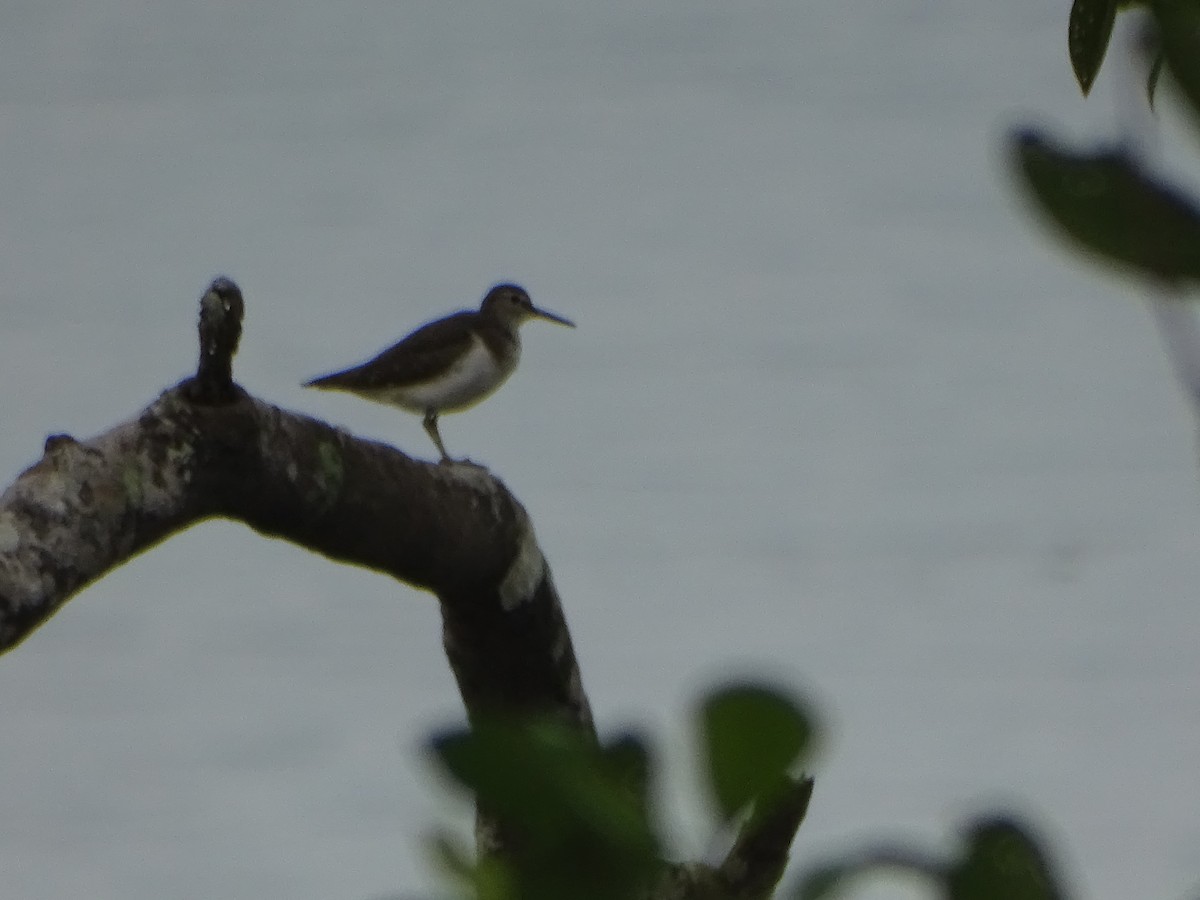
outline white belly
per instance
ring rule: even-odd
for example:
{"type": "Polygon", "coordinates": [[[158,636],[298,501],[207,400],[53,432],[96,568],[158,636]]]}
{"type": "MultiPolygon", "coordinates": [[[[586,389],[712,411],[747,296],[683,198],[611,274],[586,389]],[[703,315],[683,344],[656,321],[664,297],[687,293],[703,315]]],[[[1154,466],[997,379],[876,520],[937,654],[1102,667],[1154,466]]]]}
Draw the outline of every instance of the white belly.
{"type": "Polygon", "coordinates": [[[470,351],[459,359],[454,366],[437,379],[419,384],[381,391],[375,399],[414,412],[422,413],[430,409],[440,412],[451,412],[468,408],[494,392],[507,378],[515,367],[515,356],[512,365],[505,367],[500,366],[480,338],[474,337],[470,351]]]}

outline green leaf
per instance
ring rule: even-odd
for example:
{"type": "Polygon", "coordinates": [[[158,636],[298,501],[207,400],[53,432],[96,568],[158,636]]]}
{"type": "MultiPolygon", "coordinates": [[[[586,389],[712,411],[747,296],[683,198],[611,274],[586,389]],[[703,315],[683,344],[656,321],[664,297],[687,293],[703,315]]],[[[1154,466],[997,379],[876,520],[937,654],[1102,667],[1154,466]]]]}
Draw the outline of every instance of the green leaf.
{"type": "Polygon", "coordinates": [[[831,900],[842,895],[852,881],[865,877],[877,879],[886,875],[925,883],[945,900],[1062,900],[1063,896],[1037,843],[1023,826],[1009,816],[990,814],[969,823],[965,834],[966,842],[960,858],[947,865],[943,860],[909,848],[884,845],[811,869],[806,873],[792,896],[794,900],[831,900]]]}
{"type": "Polygon", "coordinates": [[[601,748],[605,766],[611,778],[625,789],[634,802],[648,815],[649,791],[651,763],[645,740],[634,734],[622,734],[601,748]]]}
{"type": "Polygon", "coordinates": [[[1068,29],[1068,49],[1072,67],[1083,94],[1088,94],[1101,65],[1111,36],[1117,9],[1117,0],[1074,0],[1070,13],[1068,29]]]}
{"type": "Polygon", "coordinates": [[[623,739],[618,750],[602,751],[588,736],[562,723],[550,721],[516,722],[478,722],[472,730],[447,733],[433,740],[432,750],[453,778],[474,792],[480,807],[501,823],[505,840],[503,859],[514,897],[529,900],[567,896],[590,900],[632,897],[646,886],[659,869],[658,844],[633,781],[632,770],[646,765],[647,751],[632,738],[623,739]]]}
{"type": "Polygon", "coordinates": [[[1168,71],[1190,105],[1193,113],[1200,115],[1200,4],[1192,0],[1154,0],[1153,10],[1159,24],[1159,44],[1168,71]]]}
{"type": "Polygon", "coordinates": [[[468,878],[474,870],[474,863],[466,849],[456,837],[446,832],[437,832],[429,842],[429,849],[433,858],[443,870],[459,878],[468,878]]]}
{"type": "Polygon", "coordinates": [[[851,864],[829,864],[807,871],[801,880],[794,894],[794,900],[829,900],[839,895],[860,871],[859,867],[851,864]]]}
{"type": "Polygon", "coordinates": [[[1013,169],[1034,205],[1072,245],[1107,262],[1151,278],[1173,284],[1200,280],[1200,211],[1186,196],[1141,170],[1132,155],[1120,149],[1083,153],[1064,149],[1037,132],[1027,131],[1017,134],[1011,141],[1013,169]]]}
{"type": "Polygon", "coordinates": [[[702,745],[709,782],[722,818],[729,819],[755,800],[767,797],[785,783],[788,770],[811,751],[814,729],[812,717],[800,704],[764,686],[743,685],[718,690],[705,699],[701,710],[702,745]]]}
{"type": "Polygon", "coordinates": [[[805,874],[793,896],[793,900],[825,900],[843,895],[852,882],[862,878],[872,877],[878,882],[884,876],[892,876],[891,881],[905,881],[925,884],[933,888],[941,887],[945,881],[946,870],[943,862],[922,852],[898,846],[887,845],[865,850],[840,860],[809,869],[805,874]]]}
{"type": "Polygon", "coordinates": [[[1163,66],[1163,57],[1161,52],[1157,52],[1154,56],[1150,64],[1147,75],[1146,86],[1146,91],[1147,101],[1152,111],[1155,107],[1155,97],[1163,66]]]}
{"type": "Polygon", "coordinates": [[[1020,823],[1009,817],[995,816],[977,820],[967,830],[968,843],[963,857],[950,871],[947,877],[948,897],[952,900],[1061,900],[1062,896],[1043,853],[1034,839],[1020,823]]]}
{"type": "Polygon", "coordinates": [[[519,900],[519,895],[505,861],[494,858],[475,859],[473,851],[468,849],[454,836],[446,832],[438,832],[429,841],[429,849],[434,861],[456,887],[469,892],[469,896],[477,900],[519,900]]]}

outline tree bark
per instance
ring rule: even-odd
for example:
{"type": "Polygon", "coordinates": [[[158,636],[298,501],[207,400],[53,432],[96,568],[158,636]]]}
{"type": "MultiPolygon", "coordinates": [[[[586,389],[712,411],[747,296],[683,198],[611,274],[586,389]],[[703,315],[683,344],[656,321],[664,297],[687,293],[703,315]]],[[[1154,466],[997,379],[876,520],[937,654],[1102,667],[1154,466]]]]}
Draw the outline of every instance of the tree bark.
{"type": "MultiPolygon", "coordinates": [[[[436,594],[441,608],[445,650],[471,722],[500,715],[561,718],[595,739],[594,724],[559,597],[527,513],[504,485],[484,468],[468,462],[427,463],[250,396],[232,381],[232,360],[240,335],[243,299],[235,283],[218,278],[200,300],[200,358],[197,374],[165,392],[134,418],[84,442],[62,434],[46,438],[44,455],[0,496],[0,654],[12,649],[81,590],[126,560],[199,521],[214,517],[235,519],[268,536],[282,538],[339,561],[362,565],[436,594]]],[[[808,795],[802,790],[793,809],[742,836],[725,866],[701,879],[681,865],[662,896],[701,897],[713,889],[753,897],[777,880],[808,795]]],[[[480,852],[503,852],[507,837],[501,824],[481,811],[476,823],[480,852]]]]}
{"type": "Polygon", "coordinates": [[[0,653],[15,646],[80,590],[132,556],[199,521],[217,516],[240,520],[263,534],[285,539],[332,558],[377,570],[437,595],[443,615],[445,647],[470,718],[497,713],[555,714],[593,733],[592,719],[557,591],[526,512],[498,479],[474,463],[432,464],[412,459],[388,445],[361,440],[319,421],[278,408],[246,394],[231,380],[231,360],[240,332],[242,297],[234,283],[218,278],[201,300],[199,373],[166,392],[134,418],[84,442],[61,434],[47,438],[44,456],[0,496],[0,653]]]}

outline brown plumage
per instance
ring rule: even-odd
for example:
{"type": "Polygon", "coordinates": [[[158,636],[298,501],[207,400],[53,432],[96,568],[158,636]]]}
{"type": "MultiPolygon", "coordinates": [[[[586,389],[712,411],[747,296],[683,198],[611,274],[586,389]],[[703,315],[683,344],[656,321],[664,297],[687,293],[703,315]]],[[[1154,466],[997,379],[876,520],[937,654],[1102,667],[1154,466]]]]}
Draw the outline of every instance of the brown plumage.
{"type": "Polygon", "coordinates": [[[484,298],[479,311],[462,311],[425,325],[363,364],[308,381],[305,386],[344,391],[424,415],[424,425],[445,461],[449,459],[437,429],[437,415],[469,408],[494,392],[514,372],[520,356],[519,325],[534,317],[573,327],[572,322],[534,306],[524,288],[509,283],[493,286],[484,298]]]}

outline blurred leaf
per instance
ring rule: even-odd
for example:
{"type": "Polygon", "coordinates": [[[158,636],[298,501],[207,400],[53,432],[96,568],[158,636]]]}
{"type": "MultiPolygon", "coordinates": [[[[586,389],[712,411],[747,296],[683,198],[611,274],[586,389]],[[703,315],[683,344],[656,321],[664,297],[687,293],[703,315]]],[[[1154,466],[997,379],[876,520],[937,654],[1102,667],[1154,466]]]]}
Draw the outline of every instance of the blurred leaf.
{"type": "Polygon", "coordinates": [[[636,802],[643,815],[648,816],[649,802],[649,784],[651,769],[651,763],[645,740],[637,735],[625,734],[619,736],[603,746],[601,751],[607,770],[615,781],[627,790],[631,799],[636,802]]]}
{"type": "Polygon", "coordinates": [[[461,878],[469,877],[474,872],[474,863],[469,852],[454,836],[444,832],[439,832],[430,840],[430,849],[438,865],[445,871],[461,878]]]}
{"type": "Polygon", "coordinates": [[[1160,79],[1164,60],[1160,51],[1154,57],[1149,67],[1147,77],[1146,88],[1147,100],[1149,105],[1152,110],[1154,109],[1155,96],[1160,79]]]}
{"type": "Polygon", "coordinates": [[[1011,140],[1015,171],[1036,206],[1072,244],[1111,263],[1163,281],[1175,283],[1200,279],[1200,210],[1184,195],[1140,170],[1133,158],[1122,149],[1080,154],[1057,146],[1041,135],[1027,130],[1011,140]]]}
{"type": "Polygon", "coordinates": [[[704,701],[701,714],[702,744],[709,781],[722,817],[729,819],[752,802],[785,784],[788,769],[811,750],[814,728],[810,714],[796,703],[773,690],[758,685],[744,685],[722,689],[711,694],[704,701]]]}
{"type": "Polygon", "coordinates": [[[919,851],[892,846],[877,847],[850,858],[809,870],[793,896],[794,900],[829,900],[841,896],[852,880],[889,873],[910,879],[915,878],[940,889],[936,895],[949,900],[1064,900],[1044,856],[1035,841],[1024,827],[1010,817],[990,814],[970,824],[966,830],[966,845],[960,858],[948,866],[941,860],[919,851]]]}
{"type": "Polygon", "coordinates": [[[1194,0],[1153,0],[1153,10],[1159,25],[1159,41],[1167,69],[1189,103],[1194,114],[1200,115],[1200,4],[1194,0]]]}
{"type": "Polygon", "coordinates": [[[456,886],[469,891],[469,896],[477,900],[515,900],[519,896],[508,867],[503,861],[491,858],[475,861],[473,852],[465,847],[456,837],[445,832],[435,834],[430,843],[432,855],[439,866],[456,886]]]}
{"type": "Polygon", "coordinates": [[[1010,817],[994,816],[978,820],[967,829],[968,844],[963,859],[953,866],[946,877],[949,900],[1061,900],[1063,895],[1056,884],[1044,855],[1034,839],[1020,823],[1010,817]]]}
{"type": "Polygon", "coordinates": [[[625,898],[644,888],[659,867],[658,843],[629,777],[632,758],[646,759],[645,749],[632,747],[633,738],[625,739],[620,752],[607,755],[580,731],[555,721],[478,723],[473,730],[445,734],[433,740],[432,749],[452,776],[475,793],[479,805],[502,822],[508,838],[503,858],[514,884],[512,896],[527,900],[568,896],[580,898],[625,898]]]}
{"type": "Polygon", "coordinates": [[[1117,0],[1074,0],[1070,13],[1068,29],[1068,43],[1069,55],[1073,70],[1083,94],[1088,94],[1101,65],[1111,36],[1117,9],[1117,0]]]}
{"type": "Polygon", "coordinates": [[[943,862],[923,852],[903,847],[886,845],[865,850],[842,860],[811,869],[807,872],[793,895],[793,900],[824,900],[843,896],[851,882],[862,877],[873,876],[878,880],[881,875],[888,874],[935,887],[944,884],[946,870],[943,862]]]}
{"type": "Polygon", "coordinates": [[[859,871],[859,867],[849,864],[830,864],[807,871],[793,895],[794,900],[829,900],[839,895],[859,871]]]}
{"type": "MultiPolygon", "coordinates": [[[[1157,20],[1152,15],[1143,17],[1139,22],[1136,38],[1132,45],[1136,65],[1146,67],[1146,82],[1145,86],[1147,102],[1152,111],[1155,107],[1155,101],[1164,63],[1157,20]]],[[[1137,5],[1148,5],[1149,0],[1145,0],[1137,5]]]]}

